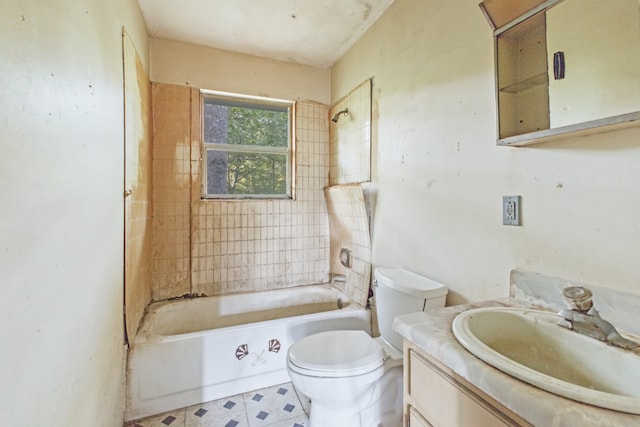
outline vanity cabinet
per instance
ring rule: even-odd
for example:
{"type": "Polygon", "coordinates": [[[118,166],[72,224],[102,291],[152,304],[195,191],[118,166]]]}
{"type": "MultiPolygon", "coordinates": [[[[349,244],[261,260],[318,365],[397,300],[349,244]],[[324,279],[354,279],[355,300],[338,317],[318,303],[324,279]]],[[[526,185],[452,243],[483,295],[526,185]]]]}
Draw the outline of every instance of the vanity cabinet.
{"type": "Polygon", "coordinates": [[[405,340],[404,358],[404,423],[405,427],[465,427],[532,426],[529,423],[502,405],[422,351],[410,342],[405,340]]]}

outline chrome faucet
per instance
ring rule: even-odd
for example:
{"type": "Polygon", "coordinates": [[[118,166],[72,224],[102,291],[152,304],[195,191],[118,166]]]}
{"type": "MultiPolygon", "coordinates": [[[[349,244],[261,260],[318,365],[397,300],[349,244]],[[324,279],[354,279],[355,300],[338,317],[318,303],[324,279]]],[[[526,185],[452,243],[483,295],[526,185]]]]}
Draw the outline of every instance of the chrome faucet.
{"type": "Polygon", "coordinates": [[[331,284],[340,283],[346,283],[347,279],[346,275],[342,274],[333,274],[332,273],[330,282],[331,284]]]}
{"type": "Polygon", "coordinates": [[[582,287],[574,286],[563,289],[563,296],[570,308],[563,309],[558,314],[561,318],[556,324],[566,328],[571,329],[579,333],[605,342],[611,345],[636,352],[640,352],[640,344],[622,337],[613,325],[609,322],[601,318],[598,312],[593,305],[592,298],[592,293],[589,289],[582,287]]]}

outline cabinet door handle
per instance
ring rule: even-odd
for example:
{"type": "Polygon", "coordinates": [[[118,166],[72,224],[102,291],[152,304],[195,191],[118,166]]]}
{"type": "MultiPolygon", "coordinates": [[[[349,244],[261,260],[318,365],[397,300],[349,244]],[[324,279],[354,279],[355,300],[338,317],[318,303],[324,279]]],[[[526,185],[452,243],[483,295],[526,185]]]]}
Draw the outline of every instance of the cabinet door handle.
{"type": "Polygon", "coordinates": [[[559,51],[554,53],[554,76],[555,80],[564,79],[565,75],[565,57],[563,51],[559,51]]]}

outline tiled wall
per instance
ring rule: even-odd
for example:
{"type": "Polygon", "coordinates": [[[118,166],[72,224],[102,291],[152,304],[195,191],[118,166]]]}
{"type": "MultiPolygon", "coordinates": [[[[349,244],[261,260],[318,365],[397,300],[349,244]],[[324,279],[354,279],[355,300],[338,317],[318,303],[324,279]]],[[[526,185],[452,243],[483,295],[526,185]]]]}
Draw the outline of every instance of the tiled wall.
{"type": "Polygon", "coordinates": [[[159,300],[191,293],[190,272],[190,199],[191,179],[190,168],[191,114],[191,103],[192,89],[188,87],[153,83],[153,119],[153,264],[152,299],[159,300]]]}
{"type": "Polygon", "coordinates": [[[297,141],[296,166],[296,200],[278,200],[196,201],[194,208],[193,225],[193,252],[192,279],[194,292],[208,294],[269,289],[328,281],[329,233],[327,215],[323,189],[327,184],[328,154],[327,107],[319,104],[299,102],[296,108],[296,137],[297,141]]]}
{"type": "Polygon", "coordinates": [[[352,298],[364,306],[367,300],[371,273],[371,248],[368,216],[361,186],[357,183],[370,182],[371,175],[371,80],[367,80],[334,105],[329,111],[329,119],[333,118],[338,112],[348,109],[348,115],[340,114],[337,122],[329,121],[330,156],[329,169],[331,187],[325,189],[331,233],[330,270],[332,274],[344,274],[348,277],[346,284],[337,284],[352,298]],[[352,268],[347,268],[342,265],[339,258],[341,247],[351,250],[353,260],[352,268]]]}
{"type": "Polygon", "coordinates": [[[330,185],[366,182],[371,180],[371,80],[367,80],[338,102],[332,107],[329,113],[330,118],[340,111],[348,108],[348,114],[339,116],[337,123],[329,121],[330,137],[330,185]]]}
{"type": "Polygon", "coordinates": [[[346,294],[359,303],[364,306],[367,302],[371,271],[371,246],[368,217],[362,190],[359,184],[331,186],[325,189],[331,233],[331,256],[330,269],[332,274],[344,274],[347,278],[346,284],[336,283],[346,294]],[[345,248],[351,251],[352,264],[350,268],[343,266],[339,257],[341,248],[345,248]]]}
{"type": "Polygon", "coordinates": [[[154,84],[154,236],[154,299],[162,299],[190,293],[207,294],[260,290],[328,281],[329,267],[329,227],[323,189],[328,183],[328,145],[327,106],[309,102],[298,102],[296,108],[296,200],[200,200],[200,134],[199,91],[185,87],[162,84],[154,84]]]}

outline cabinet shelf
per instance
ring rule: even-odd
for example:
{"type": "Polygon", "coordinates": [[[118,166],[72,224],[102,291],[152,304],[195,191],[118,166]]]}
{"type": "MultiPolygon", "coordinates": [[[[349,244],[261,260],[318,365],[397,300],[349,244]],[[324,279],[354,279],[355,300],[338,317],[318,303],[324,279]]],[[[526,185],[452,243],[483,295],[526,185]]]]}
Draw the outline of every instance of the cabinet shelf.
{"type": "Polygon", "coordinates": [[[584,122],[576,124],[559,127],[507,137],[501,138],[497,140],[497,146],[523,146],[532,145],[538,143],[546,142],[565,137],[568,135],[575,136],[587,135],[639,126],[640,126],[640,112],[633,112],[616,116],[584,122]]]}
{"type": "Polygon", "coordinates": [[[542,85],[548,85],[548,74],[545,72],[539,74],[526,79],[506,86],[499,89],[501,92],[510,93],[519,93],[532,88],[542,85]]]}

